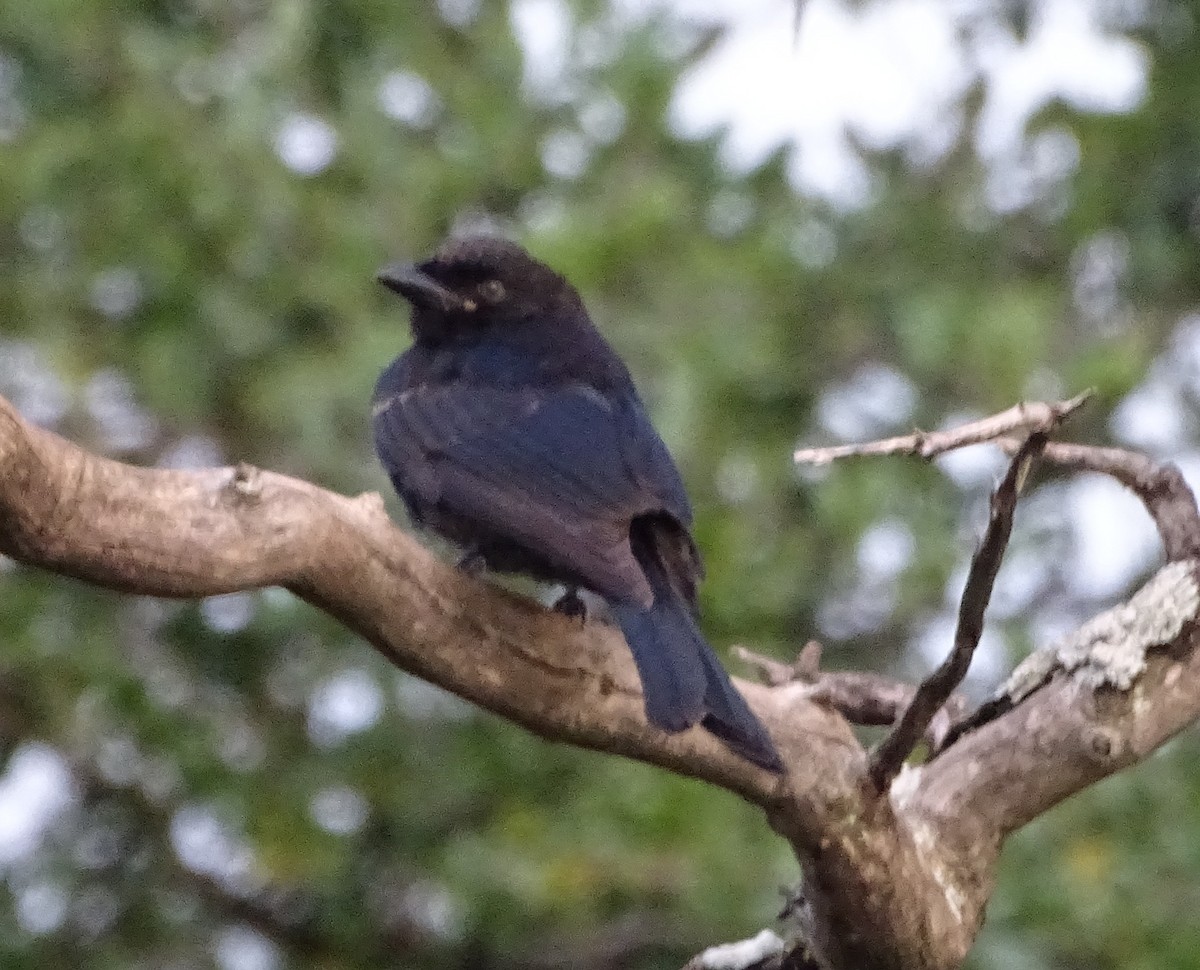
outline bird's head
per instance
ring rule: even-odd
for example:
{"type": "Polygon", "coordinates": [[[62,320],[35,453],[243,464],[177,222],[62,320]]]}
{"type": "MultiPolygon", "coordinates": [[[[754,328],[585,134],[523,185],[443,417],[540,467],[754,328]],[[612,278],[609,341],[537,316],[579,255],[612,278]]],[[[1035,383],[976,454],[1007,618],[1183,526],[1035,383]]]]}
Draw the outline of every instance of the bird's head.
{"type": "Polygon", "coordinates": [[[513,326],[532,318],[544,318],[583,310],[578,294],[562,277],[530,255],[516,243],[496,237],[462,237],[449,240],[430,258],[419,263],[390,265],[378,273],[378,282],[407,299],[413,306],[412,324],[417,339],[435,342],[484,328],[513,326]]]}

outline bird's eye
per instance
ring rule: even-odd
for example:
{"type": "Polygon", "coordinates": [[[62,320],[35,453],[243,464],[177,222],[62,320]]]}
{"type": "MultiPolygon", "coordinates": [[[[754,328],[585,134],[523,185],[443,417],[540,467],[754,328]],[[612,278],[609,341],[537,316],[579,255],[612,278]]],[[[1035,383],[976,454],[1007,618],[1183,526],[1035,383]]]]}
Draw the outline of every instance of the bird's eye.
{"type": "Polygon", "coordinates": [[[488,301],[492,303],[497,303],[504,299],[505,295],[505,289],[502,283],[496,279],[490,279],[482,284],[481,291],[481,295],[488,301]]]}

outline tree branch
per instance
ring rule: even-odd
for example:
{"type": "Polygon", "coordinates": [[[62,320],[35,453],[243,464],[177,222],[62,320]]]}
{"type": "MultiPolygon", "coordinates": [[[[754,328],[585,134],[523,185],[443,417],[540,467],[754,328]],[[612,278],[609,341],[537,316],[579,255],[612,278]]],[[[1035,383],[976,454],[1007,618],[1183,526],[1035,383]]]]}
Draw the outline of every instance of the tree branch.
{"type": "MultiPolygon", "coordinates": [[[[912,684],[870,671],[819,671],[821,645],[811,640],[791,665],[757,654],[741,646],[735,646],[732,653],[756,669],[767,683],[775,687],[799,681],[806,685],[804,698],[837,711],[852,724],[864,726],[893,726],[912,703],[918,689],[912,684]]],[[[941,748],[950,732],[967,710],[966,698],[952,693],[928,723],[924,738],[932,751],[941,748]]]]}
{"type": "MultiPolygon", "coordinates": [[[[1169,463],[1160,464],[1141,454],[1118,448],[1107,448],[1052,441],[1044,451],[1045,459],[1059,465],[1081,471],[1090,471],[1108,475],[1132,491],[1142,502],[1156,524],[1168,561],[1200,557],[1200,519],[1195,498],[1177,466],[1169,463]]],[[[999,441],[1006,450],[1014,450],[1020,445],[1016,440],[1006,438],[999,441]]]]}
{"type": "Polygon", "coordinates": [[[633,757],[707,780],[768,808],[802,795],[819,818],[846,796],[862,753],[841,719],[814,705],[778,704],[763,685],[738,683],[790,763],[790,777],[780,780],[730,753],[704,730],[669,735],[647,725],[635,669],[618,631],[596,622],[584,626],[445,565],[390,521],[378,494],[347,498],[302,481],[247,466],[189,471],[137,468],[91,455],[52,433],[28,424],[0,397],[0,551],[21,561],[122,591],[158,596],[199,597],[270,585],[283,585],[359,632],[397,666],[521,724],[546,738],[633,757]]]}
{"type": "Polygon", "coordinates": [[[1025,442],[1011,461],[1005,477],[992,495],[989,520],[983,539],[973,556],[961,601],[952,649],[946,660],[920,685],[912,701],[897,724],[872,755],[870,769],[872,779],[881,791],[886,788],[926,731],[933,718],[965,677],[983,632],[984,616],[1011,532],[1018,495],[1032,464],[1047,444],[1046,432],[1034,432],[1025,442]]]}
{"type": "MultiPolygon", "coordinates": [[[[377,495],[346,498],[297,480],[246,466],[190,472],[135,468],[88,454],[53,434],[32,426],[0,398],[0,550],[24,562],[116,589],[159,596],[198,597],[277,583],[342,620],[397,665],[550,739],[636,758],[719,785],[758,805],[804,864],[805,964],[838,970],[954,970],[962,965],[982,919],[1003,836],[1070,793],[1148,754],[1153,747],[1200,716],[1200,661],[1196,633],[1200,591],[1192,561],[1175,562],[1144,595],[1080,631],[1074,650],[1059,650],[1048,674],[1008,709],[924,766],[903,771],[884,793],[872,783],[865,754],[831,697],[817,704],[815,684],[792,678],[773,687],[739,682],[739,686],[772,735],[790,772],[779,779],[738,758],[701,729],[670,736],[647,725],[635,669],[618,632],[598,623],[580,624],[447,567],[390,522],[377,495]]],[[[1183,494],[1174,492],[1176,550],[1197,549],[1183,494]]],[[[1029,426],[1029,407],[1006,421],[1029,426]]],[[[1071,401],[1041,413],[1059,416],[1071,401]]]]}
{"type": "Polygon", "coordinates": [[[799,449],[794,452],[793,461],[798,464],[822,465],[850,457],[877,457],[897,455],[911,455],[928,460],[946,452],[977,444],[992,442],[1020,430],[1049,432],[1086,403],[1092,395],[1090,390],[1063,402],[1023,402],[995,415],[937,432],[915,431],[911,434],[869,442],[827,447],[799,449]]]}

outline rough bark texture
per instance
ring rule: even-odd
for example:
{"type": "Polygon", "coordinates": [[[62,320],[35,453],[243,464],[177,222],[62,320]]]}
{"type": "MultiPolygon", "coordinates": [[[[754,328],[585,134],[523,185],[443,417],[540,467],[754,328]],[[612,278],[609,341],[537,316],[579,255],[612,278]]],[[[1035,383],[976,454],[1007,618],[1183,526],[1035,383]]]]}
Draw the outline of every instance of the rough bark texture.
{"type": "MultiPolygon", "coordinates": [[[[906,767],[882,794],[870,780],[867,757],[841,713],[816,702],[812,683],[737,684],[773,735],[790,772],[780,780],[740,760],[700,729],[671,737],[646,725],[635,670],[618,632],[597,623],[579,624],[471,578],[442,563],[389,521],[378,495],[346,498],[300,481],[245,466],[188,472],[134,468],[91,455],[27,422],[0,398],[0,551],[27,563],[115,589],[159,596],[194,597],[269,585],[285,586],[358,632],[398,666],[527,727],[547,739],[621,754],[712,782],[758,804],[804,864],[806,927],[815,965],[860,970],[950,970],[961,965],[981,922],[1005,836],[1073,792],[1139,760],[1200,715],[1200,658],[1196,619],[1200,605],[1195,562],[1179,557],[1120,613],[1058,648],[955,743],[922,767],[906,767]]],[[[1194,503],[1175,494],[1170,529],[1174,552],[1197,549],[1194,503]]]]}

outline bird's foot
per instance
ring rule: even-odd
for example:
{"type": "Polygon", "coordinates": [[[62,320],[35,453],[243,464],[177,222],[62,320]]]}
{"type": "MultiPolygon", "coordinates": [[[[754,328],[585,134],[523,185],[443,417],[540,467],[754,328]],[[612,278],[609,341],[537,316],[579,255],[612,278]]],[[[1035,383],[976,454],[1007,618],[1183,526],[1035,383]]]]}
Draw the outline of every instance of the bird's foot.
{"type": "Polygon", "coordinates": [[[479,578],[486,570],[488,565],[484,556],[476,549],[470,549],[464,553],[457,563],[457,568],[472,578],[479,578]]]}
{"type": "Polygon", "coordinates": [[[586,623],[588,612],[587,606],[576,588],[568,587],[566,591],[553,605],[554,610],[568,617],[578,619],[581,623],[586,623]]]}

